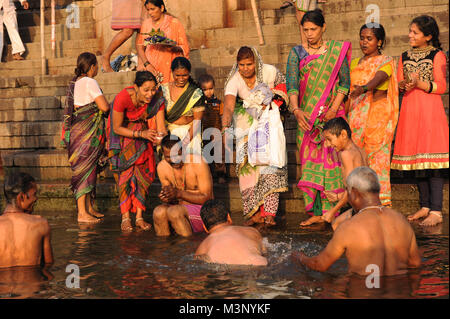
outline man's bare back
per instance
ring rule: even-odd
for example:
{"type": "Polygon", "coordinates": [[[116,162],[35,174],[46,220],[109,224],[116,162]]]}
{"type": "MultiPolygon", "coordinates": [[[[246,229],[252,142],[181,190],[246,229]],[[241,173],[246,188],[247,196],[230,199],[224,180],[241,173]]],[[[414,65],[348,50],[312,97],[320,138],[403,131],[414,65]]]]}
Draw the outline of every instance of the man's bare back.
{"type": "Polygon", "coordinates": [[[414,233],[412,228],[403,215],[387,207],[369,208],[364,211],[357,214],[342,224],[336,231],[335,235],[332,240],[337,242],[329,244],[337,249],[344,249],[348,260],[349,268],[349,272],[366,275],[366,267],[371,264],[378,265],[381,274],[390,276],[405,273],[408,267],[417,267],[420,263],[420,258],[414,233]]]}
{"type": "Polygon", "coordinates": [[[198,248],[196,252],[196,256],[208,262],[224,264],[246,265],[267,266],[267,259],[261,255],[267,251],[262,242],[262,238],[258,230],[254,228],[243,226],[222,225],[221,228],[216,230],[205,239],[198,248]]]}
{"type": "Polygon", "coordinates": [[[20,266],[33,266],[40,265],[44,251],[44,262],[49,264],[53,262],[53,257],[51,252],[50,239],[50,228],[46,219],[39,216],[34,216],[24,213],[6,213],[0,216],[0,268],[20,266]]]}

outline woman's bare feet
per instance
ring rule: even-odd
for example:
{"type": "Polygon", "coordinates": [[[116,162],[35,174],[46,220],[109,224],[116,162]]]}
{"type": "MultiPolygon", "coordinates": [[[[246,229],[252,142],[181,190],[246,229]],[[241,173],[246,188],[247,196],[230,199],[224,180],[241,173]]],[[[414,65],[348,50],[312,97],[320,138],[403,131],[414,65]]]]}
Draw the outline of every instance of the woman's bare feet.
{"type": "Polygon", "coordinates": [[[311,225],[317,223],[321,223],[325,222],[322,218],[322,216],[312,216],[307,220],[300,223],[301,228],[302,227],[311,225]]]}
{"type": "Polygon", "coordinates": [[[134,229],[133,228],[131,224],[131,219],[127,217],[126,218],[122,218],[121,226],[121,230],[124,232],[130,232],[134,229]]]}
{"type": "Polygon", "coordinates": [[[143,230],[146,231],[151,229],[151,225],[149,223],[145,222],[143,218],[136,218],[136,227],[138,227],[143,230]]]}
{"type": "Polygon", "coordinates": [[[413,221],[421,218],[424,217],[428,216],[430,209],[425,207],[422,207],[421,209],[414,214],[410,215],[407,217],[408,221],[413,221]]]}
{"type": "Polygon", "coordinates": [[[275,226],[276,224],[275,220],[275,216],[269,215],[265,217],[264,221],[266,226],[268,227],[275,226]]]}
{"type": "Polygon", "coordinates": [[[430,211],[427,218],[426,218],[418,225],[423,226],[434,226],[438,224],[442,223],[443,219],[442,214],[442,212],[436,211],[430,211]]]}
{"type": "Polygon", "coordinates": [[[91,223],[89,224],[96,223],[97,223],[101,220],[93,216],[86,212],[79,212],[78,215],[78,222],[81,223],[91,223]]]}
{"type": "Polygon", "coordinates": [[[102,57],[102,72],[108,72],[106,73],[113,72],[115,71],[111,68],[110,61],[104,57],[102,57]]]}
{"type": "Polygon", "coordinates": [[[104,216],[104,214],[102,214],[92,209],[92,210],[89,211],[89,214],[97,218],[103,218],[104,216]]]}
{"type": "Polygon", "coordinates": [[[251,218],[244,222],[244,226],[251,226],[255,224],[259,224],[264,223],[264,219],[259,212],[256,212],[251,218]]]}

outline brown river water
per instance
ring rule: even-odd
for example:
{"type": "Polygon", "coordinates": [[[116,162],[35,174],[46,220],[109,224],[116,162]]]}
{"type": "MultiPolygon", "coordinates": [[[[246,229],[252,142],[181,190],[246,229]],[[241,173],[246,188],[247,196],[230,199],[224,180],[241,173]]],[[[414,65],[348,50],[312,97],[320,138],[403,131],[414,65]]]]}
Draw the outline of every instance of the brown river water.
{"type": "MultiPolygon", "coordinates": [[[[427,229],[414,225],[423,264],[421,268],[410,272],[406,275],[382,278],[379,288],[367,289],[364,278],[347,274],[347,262],[343,256],[325,273],[315,272],[293,263],[289,257],[292,251],[301,249],[309,255],[316,254],[324,248],[332,235],[332,229],[327,225],[314,226],[307,229],[300,229],[297,224],[306,217],[301,214],[287,214],[284,221],[272,229],[262,231],[268,250],[269,265],[265,267],[250,267],[207,264],[193,258],[196,249],[206,234],[197,234],[185,239],[175,235],[165,238],[156,237],[153,230],[147,232],[135,231],[129,234],[121,234],[119,212],[107,212],[104,222],[93,226],[81,226],[77,223],[75,214],[59,214],[47,212],[36,212],[47,218],[52,228],[52,241],[55,263],[47,272],[37,269],[0,269],[0,298],[48,298],[52,299],[69,298],[91,299],[98,298],[187,298],[209,299],[213,298],[264,299],[281,298],[285,299],[312,298],[316,299],[333,298],[449,298],[448,243],[449,223],[447,215],[443,224],[427,229]],[[79,288],[66,286],[67,277],[73,272],[66,267],[71,264],[79,266],[79,288]]],[[[233,222],[239,226],[242,222],[240,214],[232,214],[233,222]]]]}

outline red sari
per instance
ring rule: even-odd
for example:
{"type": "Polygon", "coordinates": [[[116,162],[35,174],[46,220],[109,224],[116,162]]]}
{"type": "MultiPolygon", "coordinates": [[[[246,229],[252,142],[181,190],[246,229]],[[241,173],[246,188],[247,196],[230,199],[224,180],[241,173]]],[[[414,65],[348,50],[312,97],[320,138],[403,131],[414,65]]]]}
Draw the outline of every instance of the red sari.
{"type": "MultiPolygon", "coordinates": [[[[155,163],[153,145],[150,141],[140,138],[131,138],[119,136],[111,129],[112,123],[113,112],[110,112],[107,128],[107,134],[109,138],[108,145],[111,167],[118,186],[120,207],[121,213],[132,212],[136,214],[137,208],[145,210],[145,201],[147,197],[148,190],[154,179],[155,175],[155,163]]],[[[159,94],[155,95],[151,102],[138,108],[135,107],[127,90],[133,87],[129,87],[122,90],[116,97],[113,103],[113,111],[124,113],[124,126],[131,130],[139,131],[151,129],[156,129],[156,113],[164,111],[164,99],[159,94]]]]}

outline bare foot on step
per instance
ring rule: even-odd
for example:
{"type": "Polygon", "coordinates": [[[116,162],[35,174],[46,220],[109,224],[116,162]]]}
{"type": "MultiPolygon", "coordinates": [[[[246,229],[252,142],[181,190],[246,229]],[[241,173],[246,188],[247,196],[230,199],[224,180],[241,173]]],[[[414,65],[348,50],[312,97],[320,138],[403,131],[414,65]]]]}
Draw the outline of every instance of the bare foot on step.
{"type": "Polygon", "coordinates": [[[443,219],[442,214],[442,212],[434,211],[430,211],[427,218],[426,218],[418,225],[422,226],[426,226],[430,227],[442,223],[443,219]]]}
{"type": "Polygon", "coordinates": [[[322,216],[312,216],[307,220],[300,223],[301,228],[302,227],[311,225],[317,223],[321,223],[325,222],[322,218],[322,216]]]}
{"type": "Polygon", "coordinates": [[[87,223],[92,224],[100,222],[100,219],[97,218],[87,213],[79,213],[78,216],[78,222],[81,223],[87,223]]]}
{"type": "Polygon", "coordinates": [[[414,214],[410,215],[407,217],[408,221],[413,221],[419,219],[423,217],[425,217],[429,214],[430,210],[429,208],[423,207],[421,209],[414,214]]]}

